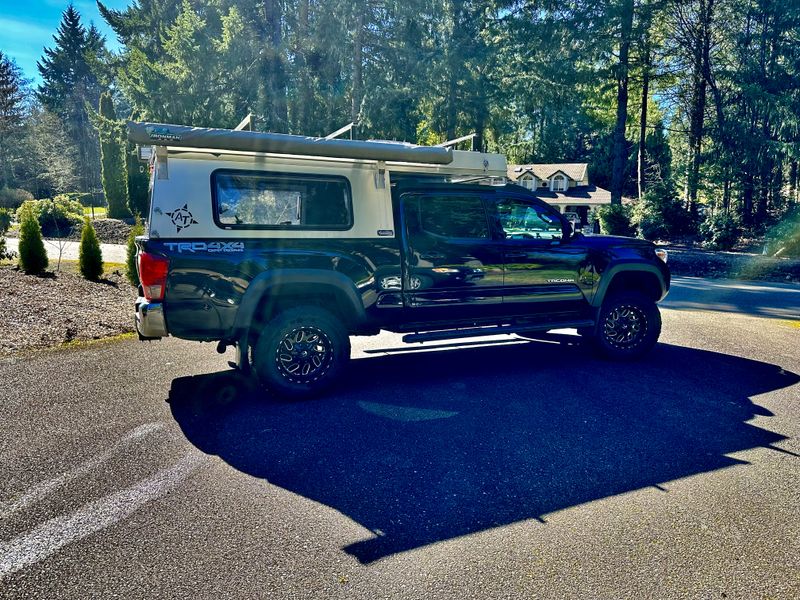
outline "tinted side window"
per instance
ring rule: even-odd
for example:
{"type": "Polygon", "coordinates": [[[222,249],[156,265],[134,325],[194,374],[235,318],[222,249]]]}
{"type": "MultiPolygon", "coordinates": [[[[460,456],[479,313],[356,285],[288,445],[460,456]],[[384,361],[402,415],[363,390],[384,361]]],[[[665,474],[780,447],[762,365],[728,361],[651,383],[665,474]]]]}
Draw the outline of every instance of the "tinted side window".
{"type": "Polygon", "coordinates": [[[287,228],[300,227],[320,229],[346,229],[352,225],[350,191],[347,179],[339,177],[310,177],[306,175],[276,174],[242,171],[217,171],[212,174],[212,188],[214,192],[216,219],[221,226],[244,227],[287,228]]]}
{"type": "Polygon", "coordinates": [[[424,196],[419,199],[420,221],[421,228],[427,233],[450,238],[489,238],[489,231],[484,207],[481,198],[476,196],[424,196]]]}
{"type": "Polygon", "coordinates": [[[506,239],[539,239],[546,240],[561,239],[563,234],[561,221],[553,211],[518,199],[506,198],[498,202],[497,207],[500,225],[506,239]]]}

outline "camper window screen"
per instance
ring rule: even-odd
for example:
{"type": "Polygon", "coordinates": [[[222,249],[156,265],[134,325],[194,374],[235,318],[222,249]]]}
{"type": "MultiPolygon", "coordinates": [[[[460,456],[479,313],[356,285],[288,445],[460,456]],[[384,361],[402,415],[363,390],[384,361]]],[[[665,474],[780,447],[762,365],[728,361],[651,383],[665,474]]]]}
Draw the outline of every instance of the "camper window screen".
{"type": "Polygon", "coordinates": [[[350,195],[347,179],[339,177],[314,177],[292,174],[271,174],[236,171],[216,171],[212,177],[212,184],[215,194],[215,206],[217,222],[223,227],[268,228],[346,229],[351,226],[350,195]]]}

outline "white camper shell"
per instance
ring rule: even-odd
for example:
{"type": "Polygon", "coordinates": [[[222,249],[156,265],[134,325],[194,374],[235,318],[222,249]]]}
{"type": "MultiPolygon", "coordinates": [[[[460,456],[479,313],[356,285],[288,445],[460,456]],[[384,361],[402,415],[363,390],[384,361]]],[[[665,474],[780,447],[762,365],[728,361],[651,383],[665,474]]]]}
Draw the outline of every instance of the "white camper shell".
{"type": "Polygon", "coordinates": [[[257,236],[267,238],[303,238],[312,234],[316,238],[360,238],[393,237],[396,233],[391,198],[391,182],[404,178],[429,178],[433,181],[504,183],[507,171],[505,155],[455,150],[441,146],[419,146],[400,142],[364,141],[318,138],[280,134],[130,122],[128,138],[143,147],[154,146],[151,163],[156,184],[152,186],[151,211],[149,218],[150,238],[203,239],[223,236],[227,239],[253,237],[253,231],[242,230],[221,222],[212,202],[212,174],[218,170],[266,173],[300,178],[305,176],[345,178],[349,187],[352,214],[351,225],[346,231],[305,230],[301,227],[259,230],[257,236]],[[176,217],[186,221],[187,227],[176,227],[176,217]]]}

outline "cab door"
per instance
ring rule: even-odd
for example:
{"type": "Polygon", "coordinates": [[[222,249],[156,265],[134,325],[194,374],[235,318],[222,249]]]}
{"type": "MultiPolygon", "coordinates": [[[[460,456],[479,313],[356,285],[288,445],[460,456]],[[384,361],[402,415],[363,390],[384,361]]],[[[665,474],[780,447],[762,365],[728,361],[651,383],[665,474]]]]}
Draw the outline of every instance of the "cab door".
{"type": "Polygon", "coordinates": [[[484,201],[479,192],[467,191],[461,192],[408,193],[402,196],[401,201],[406,243],[404,266],[404,305],[410,312],[409,317],[415,321],[445,319],[449,320],[489,315],[494,310],[501,311],[503,296],[503,254],[502,243],[492,237],[484,201]]]}
{"type": "Polygon", "coordinates": [[[582,287],[584,285],[587,251],[583,245],[569,240],[569,227],[554,208],[533,198],[498,192],[493,199],[493,213],[497,236],[503,240],[504,268],[504,303],[508,314],[527,314],[547,312],[578,312],[586,307],[582,287]]]}

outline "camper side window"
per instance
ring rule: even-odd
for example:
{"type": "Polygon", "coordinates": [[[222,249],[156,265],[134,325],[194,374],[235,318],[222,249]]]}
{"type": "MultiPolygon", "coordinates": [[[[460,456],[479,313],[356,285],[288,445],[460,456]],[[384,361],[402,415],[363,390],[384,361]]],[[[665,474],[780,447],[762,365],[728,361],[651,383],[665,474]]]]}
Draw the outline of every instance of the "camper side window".
{"type": "Polygon", "coordinates": [[[352,224],[350,189],[347,179],[343,177],[333,177],[231,170],[217,170],[212,175],[212,184],[215,219],[222,228],[266,228],[349,229],[352,224]]]}

